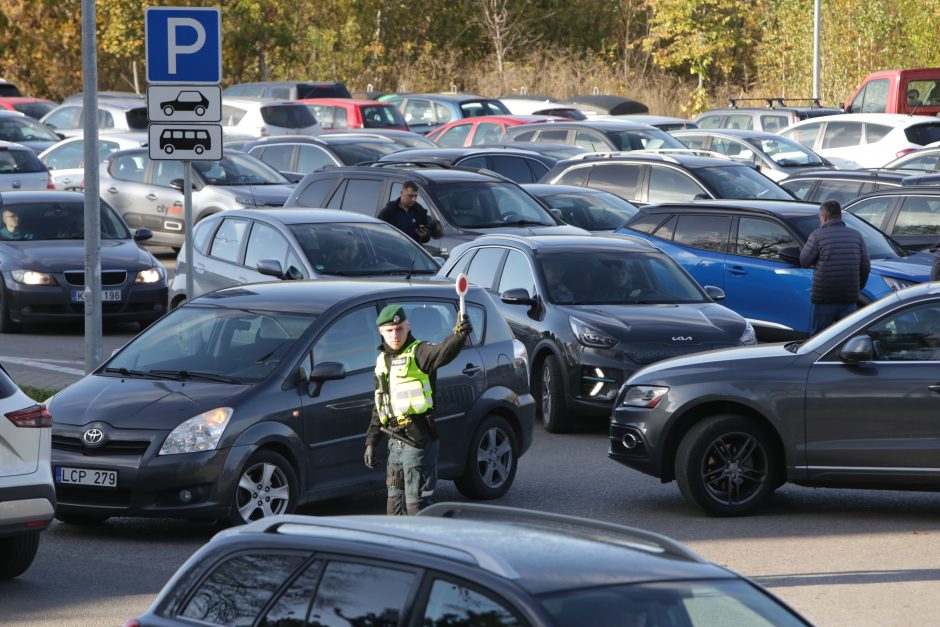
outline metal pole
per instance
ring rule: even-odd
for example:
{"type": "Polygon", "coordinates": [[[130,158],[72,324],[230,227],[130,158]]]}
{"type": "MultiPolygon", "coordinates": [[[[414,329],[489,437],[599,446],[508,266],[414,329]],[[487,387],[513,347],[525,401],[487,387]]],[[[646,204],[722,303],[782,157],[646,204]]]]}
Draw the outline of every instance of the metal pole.
{"type": "Polygon", "coordinates": [[[190,300],[194,297],[193,254],[193,224],[192,205],[191,160],[183,160],[184,219],[184,245],[186,252],[186,265],[185,269],[186,283],[186,299],[190,300]]]}
{"type": "Polygon", "coordinates": [[[817,99],[820,98],[819,84],[820,62],[819,54],[820,42],[820,0],[814,0],[814,33],[813,56],[813,97],[817,99]]]}
{"type": "Polygon", "coordinates": [[[102,341],[101,284],[99,183],[99,148],[97,124],[98,112],[96,52],[96,19],[95,0],[82,0],[82,44],[84,132],[84,244],[84,328],[85,344],[84,359],[85,373],[89,374],[101,363],[102,341]]]}

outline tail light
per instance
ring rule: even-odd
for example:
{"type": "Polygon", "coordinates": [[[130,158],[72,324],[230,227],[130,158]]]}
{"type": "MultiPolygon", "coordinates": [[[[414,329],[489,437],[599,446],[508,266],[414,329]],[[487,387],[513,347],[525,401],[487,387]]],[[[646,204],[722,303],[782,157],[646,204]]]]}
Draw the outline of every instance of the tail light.
{"type": "Polygon", "coordinates": [[[895,153],[895,158],[899,158],[909,153],[916,151],[918,149],[912,148],[907,148],[899,151],[895,153]]]}
{"type": "Polygon", "coordinates": [[[52,417],[44,405],[38,404],[27,408],[4,414],[15,426],[25,428],[44,428],[52,426],[52,417]]]}
{"type": "Polygon", "coordinates": [[[50,175],[47,181],[47,190],[55,190],[56,188],[52,177],[50,175]]]}
{"type": "Polygon", "coordinates": [[[131,618],[133,619],[129,619],[124,623],[124,627],[140,627],[143,625],[142,624],[139,619],[135,618],[131,618]]]}

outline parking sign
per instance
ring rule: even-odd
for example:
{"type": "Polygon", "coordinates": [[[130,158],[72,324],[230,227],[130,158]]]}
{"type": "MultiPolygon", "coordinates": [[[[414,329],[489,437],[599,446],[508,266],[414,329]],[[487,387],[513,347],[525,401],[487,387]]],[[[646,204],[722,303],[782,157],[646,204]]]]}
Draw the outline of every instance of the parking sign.
{"type": "Polygon", "coordinates": [[[219,8],[189,7],[148,7],[145,13],[145,30],[147,73],[147,81],[152,84],[164,83],[221,84],[221,13],[219,8]]]}

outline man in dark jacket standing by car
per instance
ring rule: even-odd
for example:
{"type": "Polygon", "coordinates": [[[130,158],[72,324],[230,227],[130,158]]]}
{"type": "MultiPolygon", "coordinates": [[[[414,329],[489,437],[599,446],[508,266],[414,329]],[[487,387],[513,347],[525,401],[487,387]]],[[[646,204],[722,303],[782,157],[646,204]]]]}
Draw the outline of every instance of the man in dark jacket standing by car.
{"type": "Polygon", "coordinates": [[[410,180],[403,183],[399,199],[390,201],[379,213],[377,217],[391,224],[411,237],[420,244],[428,242],[430,238],[428,211],[417,202],[418,194],[417,184],[410,180]]]}
{"type": "Polygon", "coordinates": [[[800,253],[800,263],[802,267],[813,267],[812,301],[813,305],[812,322],[812,334],[817,333],[856,309],[859,292],[867,282],[870,270],[870,258],[863,239],[857,231],[846,226],[841,217],[841,205],[836,201],[826,201],[821,204],[819,210],[820,227],[811,233],[800,253]]]}
{"type": "Polygon", "coordinates": [[[387,514],[392,515],[413,515],[428,505],[436,485],[439,442],[432,415],[437,369],[453,361],[459,354],[472,330],[469,320],[465,315],[450,335],[437,345],[418,340],[412,337],[404,309],[399,305],[387,305],[380,313],[376,322],[383,340],[375,367],[375,404],[367,435],[364,462],[370,470],[376,466],[375,449],[383,434],[389,435],[387,474],[387,514]]]}

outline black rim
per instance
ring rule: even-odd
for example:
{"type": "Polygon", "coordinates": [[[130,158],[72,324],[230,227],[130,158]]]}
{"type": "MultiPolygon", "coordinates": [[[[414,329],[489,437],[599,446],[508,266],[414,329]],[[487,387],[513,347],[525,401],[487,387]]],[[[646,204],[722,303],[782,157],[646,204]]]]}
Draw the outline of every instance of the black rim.
{"type": "Polygon", "coordinates": [[[725,505],[734,506],[746,504],[758,496],[767,482],[769,469],[767,453],[758,439],[752,435],[745,433],[728,433],[720,436],[711,442],[707,448],[702,464],[701,475],[703,485],[712,499],[725,505]]]}

